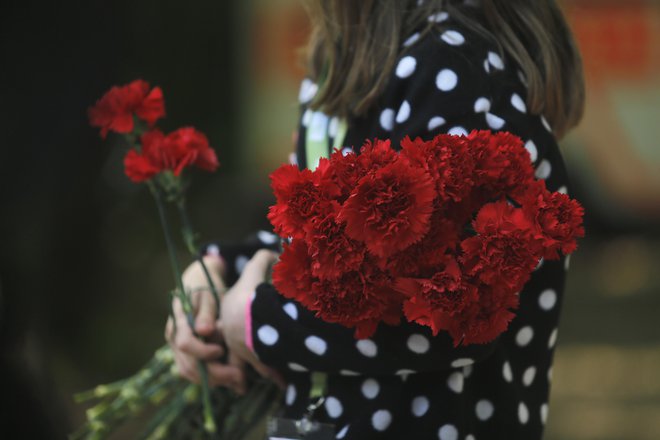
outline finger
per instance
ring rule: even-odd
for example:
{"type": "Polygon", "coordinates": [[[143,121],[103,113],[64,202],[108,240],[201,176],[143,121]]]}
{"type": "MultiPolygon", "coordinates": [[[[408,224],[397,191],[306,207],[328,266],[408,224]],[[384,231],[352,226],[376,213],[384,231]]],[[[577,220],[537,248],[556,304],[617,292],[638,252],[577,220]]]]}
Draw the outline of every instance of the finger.
{"type": "Polygon", "coordinates": [[[225,386],[234,390],[238,394],[244,394],[246,390],[245,379],[245,374],[242,369],[232,365],[223,364],[219,362],[206,362],[209,378],[209,383],[213,386],[225,386]]]}
{"type": "Polygon", "coordinates": [[[199,339],[192,333],[185,314],[179,302],[176,299],[173,307],[174,315],[178,325],[176,334],[172,345],[175,351],[180,351],[197,359],[210,360],[219,358],[224,354],[224,350],[219,344],[211,343],[207,343],[199,339]]]}
{"type": "Polygon", "coordinates": [[[266,249],[260,249],[248,262],[237,284],[240,283],[243,288],[248,288],[252,289],[265,280],[268,269],[277,260],[278,256],[276,253],[266,249]]]}
{"type": "Polygon", "coordinates": [[[209,336],[215,331],[215,322],[217,318],[217,307],[216,302],[210,291],[205,290],[199,293],[199,306],[195,321],[195,328],[198,334],[202,336],[209,336]]]}
{"type": "Polygon", "coordinates": [[[258,361],[249,362],[259,375],[272,381],[278,386],[283,389],[286,387],[286,383],[280,373],[258,361]]]}
{"type": "Polygon", "coordinates": [[[189,357],[184,355],[180,353],[174,352],[175,364],[176,364],[179,376],[195,384],[199,384],[199,373],[198,368],[195,361],[189,357]]]}

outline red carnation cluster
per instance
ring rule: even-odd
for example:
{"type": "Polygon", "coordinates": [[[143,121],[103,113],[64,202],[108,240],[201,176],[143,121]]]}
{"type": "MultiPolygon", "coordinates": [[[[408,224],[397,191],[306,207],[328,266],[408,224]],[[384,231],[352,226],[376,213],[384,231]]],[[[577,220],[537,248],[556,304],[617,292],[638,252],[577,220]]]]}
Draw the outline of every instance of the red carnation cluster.
{"type": "Polygon", "coordinates": [[[270,176],[277,202],[270,210],[269,218],[277,233],[290,240],[273,272],[274,284],[283,295],[296,300],[325,320],[355,328],[357,338],[370,337],[379,323],[396,324],[403,318],[430,327],[435,335],[441,330],[448,331],[456,345],[490,342],[506,329],[518,305],[518,295],[541,258],[556,259],[575,250],[576,239],[584,235],[581,205],[564,194],[548,192],[543,181],[535,180],[530,158],[520,138],[505,132],[475,131],[466,136],[439,135],[430,141],[403,139],[398,155],[387,141],[367,141],[358,154],[335,151],[329,159],[322,159],[316,171],[300,170],[290,165],[279,168],[270,176]]]}
{"type": "Polygon", "coordinates": [[[124,159],[125,173],[133,181],[137,183],[149,180],[163,171],[171,171],[177,177],[186,167],[194,166],[206,171],[214,171],[219,165],[215,151],[211,148],[205,135],[191,127],[181,128],[167,135],[156,128],[141,134],[135,123],[136,119],[144,122],[152,128],[156,121],[166,115],[162,90],[158,86],[151,89],[148,83],[142,80],[136,80],[126,85],[112,87],[88,112],[91,126],[101,127],[101,137],[105,138],[109,131],[124,134],[140,135],[140,145],[128,151],[124,159]]]}
{"type": "Polygon", "coordinates": [[[130,133],[134,130],[134,116],[146,122],[151,126],[159,119],[165,116],[165,108],[162,90],[158,87],[150,88],[149,83],[143,80],[136,80],[124,86],[114,86],[87,112],[92,126],[100,128],[102,139],[107,136],[108,131],[125,134],[130,133]]]}

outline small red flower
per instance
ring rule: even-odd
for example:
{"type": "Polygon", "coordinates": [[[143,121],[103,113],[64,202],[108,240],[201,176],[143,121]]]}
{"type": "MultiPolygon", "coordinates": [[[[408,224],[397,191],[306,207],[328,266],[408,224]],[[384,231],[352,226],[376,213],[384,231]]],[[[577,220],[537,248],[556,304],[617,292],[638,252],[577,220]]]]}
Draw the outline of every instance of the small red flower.
{"type": "Polygon", "coordinates": [[[207,138],[201,133],[190,127],[178,130],[166,136],[158,130],[151,130],[141,136],[141,151],[129,150],[124,159],[125,172],[130,179],[137,183],[147,180],[164,171],[172,171],[177,177],[186,167],[194,165],[207,171],[214,171],[219,165],[214,150],[209,146],[207,138]]]}
{"type": "Polygon", "coordinates": [[[539,233],[538,237],[543,241],[543,257],[548,260],[559,259],[559,252],[568,255],[577,249],[577,239],[584,236],[583,218],[584,210],[580,203],[572,199],[568,195],[557,192],[551,192],[547,190],[543,181],[539,181],[528,189],[528,196],[524,203],[523,208],[535,221],[538,226],[539,233]]]}
{"type": "Polygon", "coordinates": [[[284,165],[270,174],[271,186],[277,200],[276,204],[270,207],[268,218],[275,228],[275,232],[282,236],[304,239],[306,230],[312,227],[313,223],[324,217],[332,211],[332,207],[329,197],[326,197],[327,188],[322,185],[324,172],[314,173],[308,169],[301,170],[295,165],[284,165]]]}
{"type": "Polygon", "coordinates": [[[366,249],[362,243],[348,237],[344,232],[344,226],[337,222],[335,213],[331,213],[316,223],[309,230],[305,240],[309,243],[309,252],[312,259],[312,274],[321,279],[335,279],[347,272],[352,271],[361,264],[364,258],[366,249]]]}
{"type": "Polygon", "coordinates": [[[474,229],[478,235],[465,239],[461,244],[463,252],[461,260],[465,273],[478,279],[485,284],[493,286],[505,286],[512,291],[520,290],[536,266],[541,255],[540,241],[535,237],[535,227],[533,223],[524,213],[522,209],[513,207],[506,202],[502,201],[485,205],[479,212],[473,224],[474,229]]]}
{"type": "Polygon", "coordinates": [[[273,283],[277,290],[287,298],[294,299],[302,303],[306,302],[310,292],[312,284],[311,265],[312,260],[309,255],[307,246],[303,240],[294,239],[290,244],[284,244],[284,248],[279,260],[273,267],[273,283]]]}
{"type": "Polygon", "coordinates": [[[507,132],[473,131],[468,136],[469,149],[475,159],[475,183],[485,191],[485,199],[499,198],[503,195],[515,196],[530,183],[534,181],[534,171],[529,155],[520,138],[507,132]]]}
{"type": "Polygon", "coordinates": [[[383,273],[376,270],[368,265],[364,265],[351,272],[344,273],[340,278],[333,280],[320,280],[313,282],[311,290],[301,303],[309,309],[316,312],[317,316],[328,322],[338,323],[356,329],[355,337],[360,339],[370,337],[376,330],[378,323],[383,322],[392,325],[398,324],[401,316],[399,295],[388,287],[391,283],[390,279],[383,273]]]}
{"type": "Polygon", "coordinates": [[[447,330],[454,340],[454,345],[484,344],[491,342],[507,329],[510,322],[516,315],[511,311],[518,307],[519,299],[516,292],[510,292],[502,293],[488,286],[480,285],[478,289],[479,293],[479,300],[472,303],[457,319],[451,320],[447,330]]]}
{"type": "Polygon", "coordinates": [[[219,164],[215,151],[209,145],[207,137],[202,133],[191,127],[183,127],[169,134],[166,140],[172,156],[176,162],[175,175],[179,175],[184,167],[191,165],[210,172],[214,171],[218,168],[219,164]]]}
{"type": "Polygon", "coordinates": [[[165,110],[162,90],[158,87],[149,90],[149,83],[142,80],[136,80],[126,85],[113,87],[88,110],[88,115],[92,126],[101,128],[101,138],[107,137],[108,130],[118,133],[131,133],[134,128],[134,115],[146,122],[151,126],[159,119],[165,115],[165,110]]]}
{"type": "Polygon", "coordinates": [[[403,156],[409,159],[411,163],[424,169],[429,173],[435,182],[438,196],[443,202],[451,201],[460,202],[469,196],[474,185],[473,180],[475,165],[467,139],[463,137],[441,134],[429,141],[424,141],[418,137],[414,141],[406,137],[401,142],[403,156]]]}
{"type": "Polygon", "coordinates": [[[400,159],[364,176],[341,209],[338,216],[339,222],[345,222],[347,235],[356,240],[364,241],[370,253],[381,258],[386,258],[420,240],[428,232],[435,194],[433,181],[423,169],[413,167],[406,161],[400,159]]]}

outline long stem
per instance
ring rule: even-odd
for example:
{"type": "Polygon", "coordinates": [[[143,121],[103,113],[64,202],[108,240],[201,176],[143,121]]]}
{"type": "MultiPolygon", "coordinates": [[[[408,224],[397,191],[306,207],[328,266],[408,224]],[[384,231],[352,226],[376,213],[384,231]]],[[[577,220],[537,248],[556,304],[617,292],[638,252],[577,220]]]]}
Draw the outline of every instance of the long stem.
{"type": "MultiPolygon", "coordinates": [[[[177,295],[181,301],[183,309],[186,314],[189,325],[193,334],[197,335],[194,329],[193,307],[185,291],[177,258],[174,242],[171,236],[170,229],[161,195],[159,190],[153,183],[149,181],[149,187],[155,199],[164,233],[169,256],[173,270],[178,292],[177,295]]],[[[200,360],[197,363],[201,381],[203,408],[204,406],[204,427],[207,432],[212,433],[216,432],[217,428],[213,416],[213,412],[208,381],[208,374],[205,363],[200,360]]]]}
{"type": "Polygon", "coordinates": [[[175,201],[182,221],[183,237],[189,252],[193,255],[200,264],[204,273],[214,298],[216,305],[216,310],[219,311],[220,303],[219,293],[215,284],[212,280],[208,269],[202,258],[197,251],[197,245],[195,241],[195,235],[186,207],[185,197],[181,196],[175,201]]]}

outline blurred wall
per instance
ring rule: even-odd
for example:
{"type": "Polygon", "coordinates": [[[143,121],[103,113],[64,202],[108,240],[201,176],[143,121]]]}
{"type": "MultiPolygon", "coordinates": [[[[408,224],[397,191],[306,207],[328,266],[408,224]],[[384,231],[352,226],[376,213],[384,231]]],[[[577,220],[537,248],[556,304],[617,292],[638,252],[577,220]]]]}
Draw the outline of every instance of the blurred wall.
{"type": "MultiPolygon", "coordinates": [[[[83,419],[83,409],[71,403],[72,393],[133,373],[161,343],[171,277],[155,210],[145,189],[130,184],[121,172],[122,145],[103,141],[87,125],[85,110],[110,86],[141,77],[164,88],[168,115],[162,127],[168,130],[190,124],[207,133],[223,165],[215,175],[196,175],[190,197],[193,221],[205,239],[238,240],[256,228],[268,226],[264,213],[271,202],[267,174],[288,158],[297,116],[297,85],[303,74],[296,56],[309,28],[298,0],[224,2],[159,0],[70,2],[54,4],[12,0],[0,4],[0,301],[1,381],[0,432],[25,415],[43,423],[21,424],[25,438],[61,438],[83,419]]],[[[660,105],[660,3],[625,0],[573,0],[564,4],[584,56],[588,85],[588,108],[583,122],[561,145],[579,198],[587,209],[587,236],[572,259],[555,368],[547,439],[653,439],[660,430],[660,330],[655,317],[660,305],[660,155],[655,133],[660,105]]]]}

